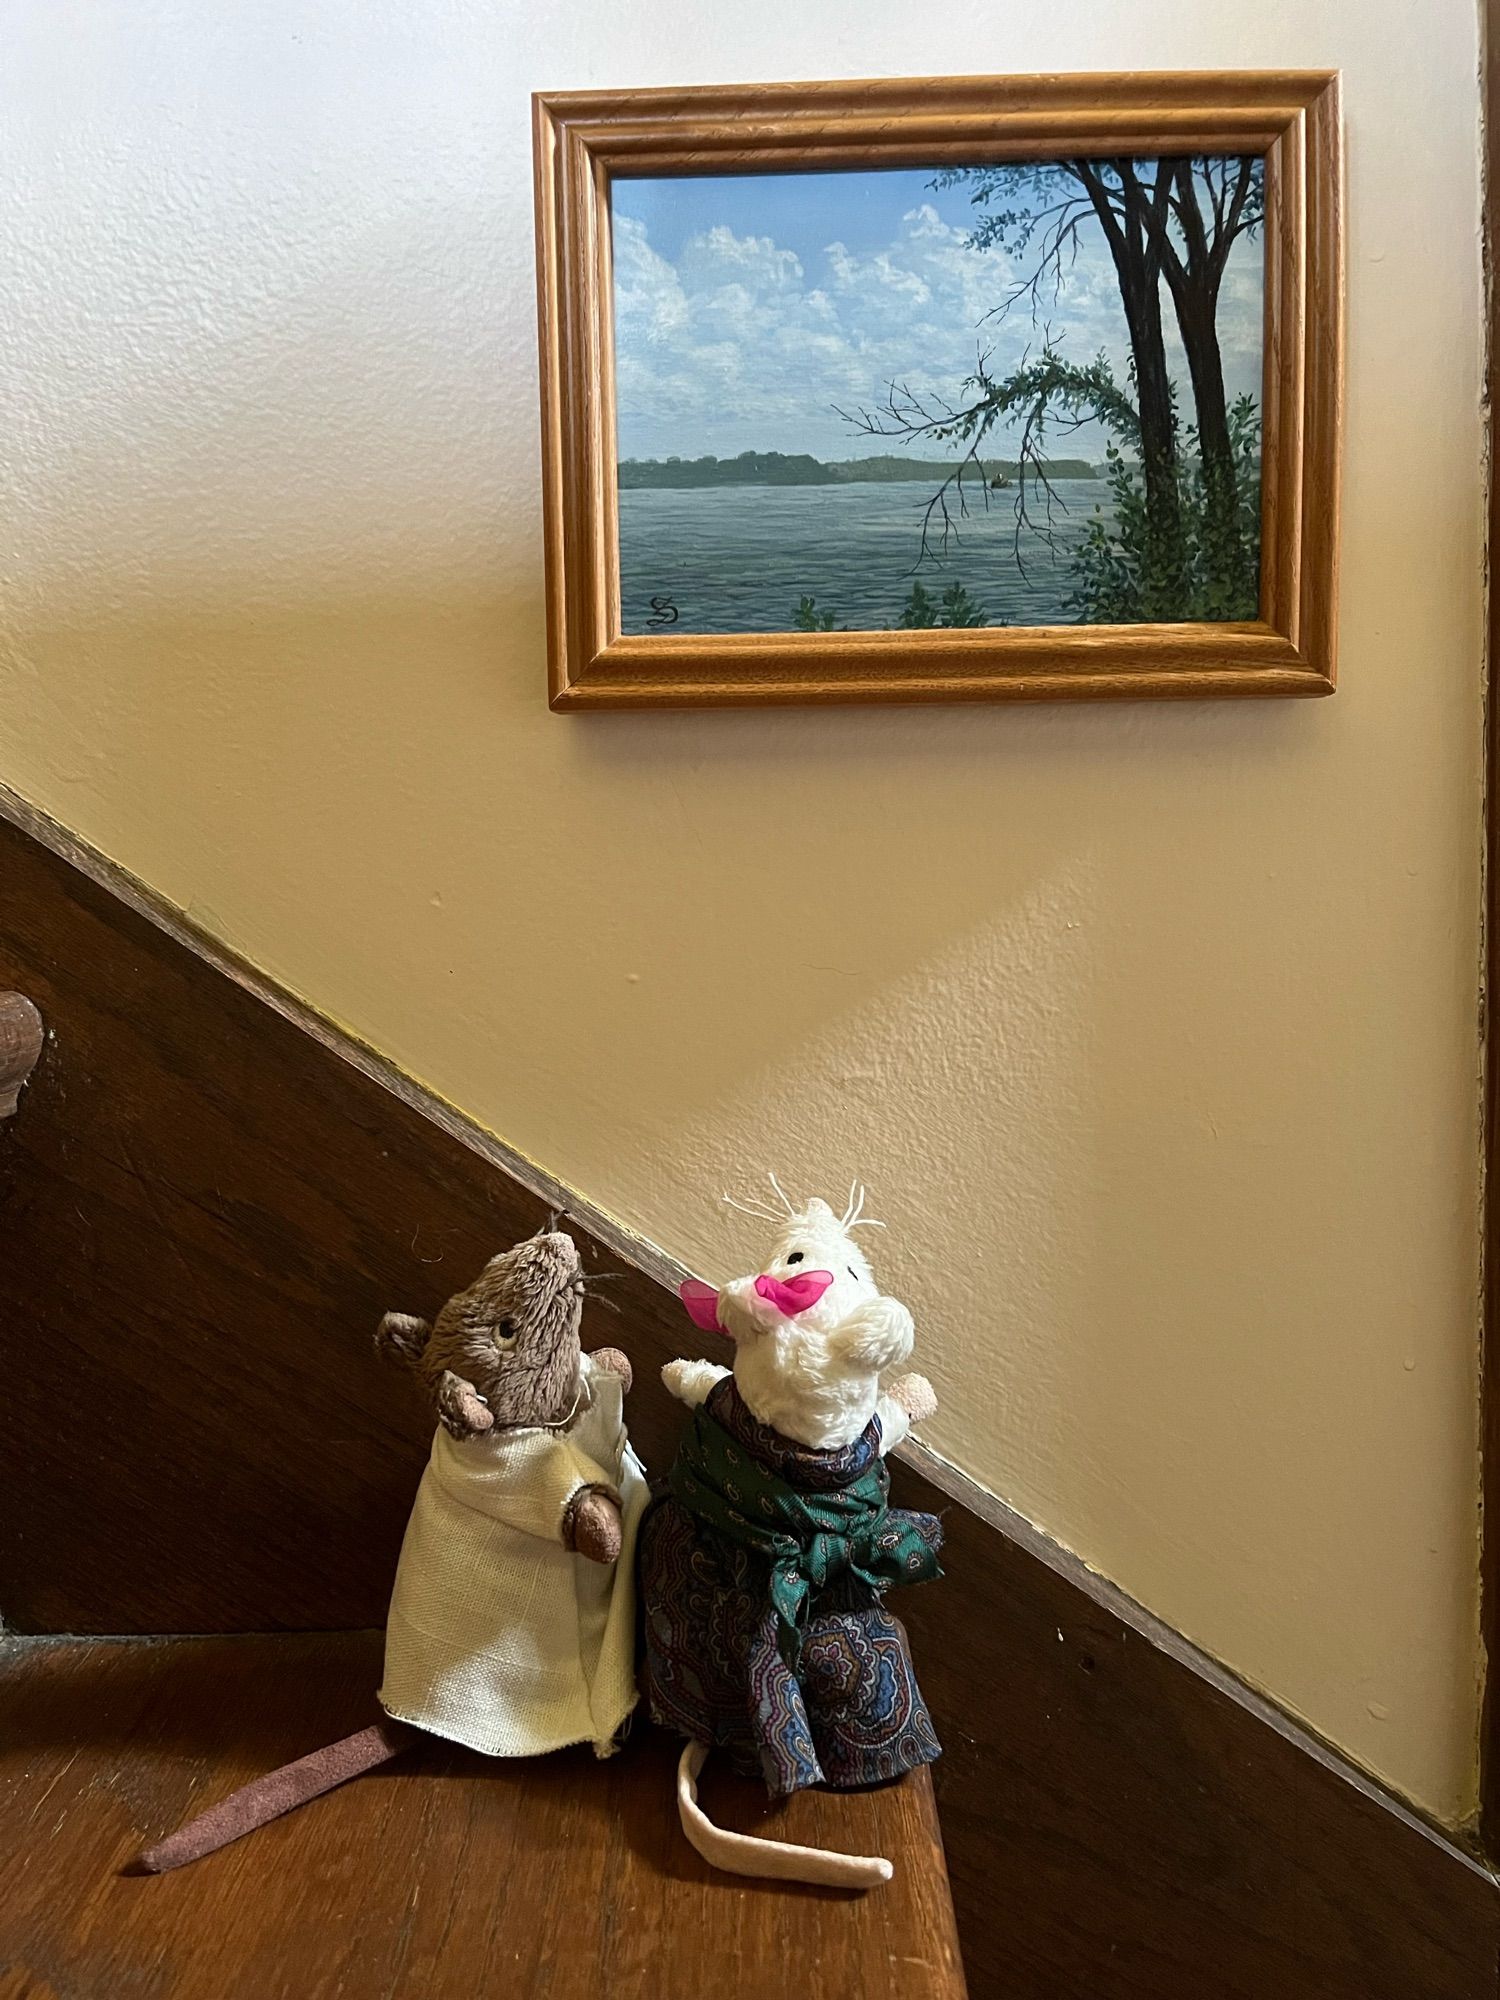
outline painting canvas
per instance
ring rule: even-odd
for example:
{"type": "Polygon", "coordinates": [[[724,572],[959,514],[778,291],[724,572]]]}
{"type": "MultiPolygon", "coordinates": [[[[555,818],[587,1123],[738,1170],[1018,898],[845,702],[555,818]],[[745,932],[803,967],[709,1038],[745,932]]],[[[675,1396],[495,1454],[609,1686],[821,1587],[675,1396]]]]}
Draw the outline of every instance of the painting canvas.
{"type": "Polygon", "coordinates": [[[1077,158],[936,167],[615,177],[611,192],[620,628],[624,634],[717,634],[1244,621],[1259,615],[1266,174],[1261,156],[1227,154],[1176,158],[1077,158]]]}

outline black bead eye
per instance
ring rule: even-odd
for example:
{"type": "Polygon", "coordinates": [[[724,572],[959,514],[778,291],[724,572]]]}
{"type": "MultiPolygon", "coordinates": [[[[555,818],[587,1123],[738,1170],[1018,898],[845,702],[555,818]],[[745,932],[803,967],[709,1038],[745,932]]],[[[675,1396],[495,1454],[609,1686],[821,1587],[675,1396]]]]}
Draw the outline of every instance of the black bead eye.
{"type": "Polygon", "coordinates": [[[511,1318],[507,1317],[499,1321],[495,1336],[497,1345],[507,1346],[513,1344],[517,1336],[515,1325],[511,1318]]]}
{"type": "Polygon", "coordinates": [[[800,1250],[789,1253],[786,1260],[789,1265],[800,1263],[804,1260],[805,1253],[800,1250]]]}

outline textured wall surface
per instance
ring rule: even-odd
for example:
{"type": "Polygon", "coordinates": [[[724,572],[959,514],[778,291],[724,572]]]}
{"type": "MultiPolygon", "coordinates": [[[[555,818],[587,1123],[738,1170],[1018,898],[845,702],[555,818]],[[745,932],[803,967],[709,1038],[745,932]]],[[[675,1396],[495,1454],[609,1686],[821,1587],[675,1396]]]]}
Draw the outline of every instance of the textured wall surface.
{"type": "Polygon", "coordinates": [[[770,0],[759,7],[278,0],[215,7],[18,0],[2,73],[0,775],[525,1151],[712,1276],[754,1261],[755,1228],[716,1203],[774,1166],[798,1192],[869,1180],[886,1278],[909,1297],[943,1406],[929,1441],[1400,1787],[1451,1820],[1472,1803],[1475,1713],[1476,944],[1481,591],[1476,28],[1468,0],[1274,0],[1250,13],[1164,0],[1056,0],[1044,9],[770,0]],[[1342,692],[1319,704],[568,718],[544,710],[527,93],[534,87],[928,71],[1290,64],[1343,65],[1351,133],[1350,366],[1342,692]]]}

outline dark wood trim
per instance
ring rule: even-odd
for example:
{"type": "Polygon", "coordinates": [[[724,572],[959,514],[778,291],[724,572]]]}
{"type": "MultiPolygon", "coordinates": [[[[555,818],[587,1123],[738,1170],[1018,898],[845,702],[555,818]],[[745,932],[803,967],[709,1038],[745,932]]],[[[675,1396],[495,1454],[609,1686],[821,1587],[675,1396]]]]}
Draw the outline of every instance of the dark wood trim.
{"type": "MultiPolygon", "coordinates": [[[[403,1379],[375,1364],[369,1334],[384,1308],[431,1309],[494,1248],[537,1225],[557,1189],[330,1029],[313,1025],[245,968],[201,956],[184,926],[47,823],[0,798],[0,981],[34,996],[49,1023],[48,1048],[0,1150],[0,1612],[18,1630],[133,1633],[363,1627],[378,1623],[428,1428],[403,1379]]],[[[940,1461],[913,1450],[896,1469],[901,1498],[947,1512],[946,1580],[902,1595],[921,1675],[947,1745],[937,1788],[971,1992],[1021,2000],[1468,2000],[1500,1993],[1500,1897],[1488,1873],[1441,1835],[940,1461]]],[[[675,1266],[568,1202],[587,1256],[626,1265],[618,1320],[600,1312],[591,1342],[619,1341],[638,1364],[630,1428],[649,1465],[666,1463],[681,1420],[656,1379],[661,1361],[698,1343],[668,1290],[675,1266]]]]}
{"type": "Polygon", "coordinates": [[[1500,553],[1500,481],[1495,470],[1500,441],[1497,371],[1500,367],[1500,63],[1500,0],[1485,0],[1481,10],[1484,141],[1484,261],[1488,426],[1487,624],[1485,678],[1484,948],[1483,977],[1484,1116],[1483,1265],[1481,1353],[1482,1499],[1481,1615],[1485,1668],[1480,1740],[1480,1838],[1487,1854],[1500,1860],[1500,1204],[1491,1178],[1500,1159],[1500,1067],[1496,1039],[1500,1024],[1500,722],[1500,592],[1496,582],[1500,553]]]}
{"type": "Polygon", "coordinates": [[[1174,1661],[1306,1757],[1485,1879],[1495,1879],[1495,1872],[1471,1830],[1446,1826],[1425,1810],[1406,1801],[1316,1731],[1263,1694],[1015,1510],[913,1438],[897,1454],[927,1487],[933,1487],[1050,1571],[1102,1613],[1174,1661]]]}

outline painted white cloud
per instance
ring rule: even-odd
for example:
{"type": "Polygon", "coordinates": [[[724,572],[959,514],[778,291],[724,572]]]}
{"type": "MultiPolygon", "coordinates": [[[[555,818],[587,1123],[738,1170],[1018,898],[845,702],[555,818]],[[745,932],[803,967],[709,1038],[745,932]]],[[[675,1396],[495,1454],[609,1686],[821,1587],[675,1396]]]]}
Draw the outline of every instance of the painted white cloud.
{"type": "MultiPolygon", "coordinates": [[[[740,235],[720,224],[687,240],[675,264],[652,247],[645,224],[622,213],[615,217],[617,396],[622,457],[729,456],[746,449],[811,452],[825,458],[913,447],[872,441],[840,419],[836,410],[878,406],[896,381],[925,396],[957,400],[981,350],[989,353],[991,371],[1010,369],[1047,333],[1066,353],[1086,361],[1103,348],[1123,380],[1127,345],[1113,270],[1102,241],[1082,242],[1059,286],[1046,288],[1034,317],[1024,301],[1001,319],[995,313],[1014,288],[1016,274],[1003,251],[974,252],[931,203],[921,203],[902,216],[888,245],[858,253],[837,240],[824,247],[815,269],[767,235],[740,235]]],[[[1253,377],[1258,341],[1247,311],[1242,332],[1225,341],[1232,376],[1253,377]]],[[[1249,262],[1228,275],[1237,303],[1258,291],[1258,274],[1249,262]]],[[[1104,440],[1092,426],[1061,448],[1098,454],[1104,440]]]]}

